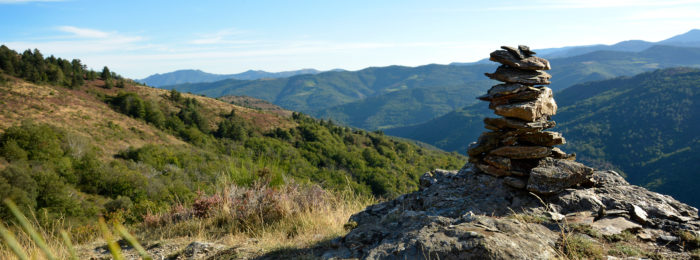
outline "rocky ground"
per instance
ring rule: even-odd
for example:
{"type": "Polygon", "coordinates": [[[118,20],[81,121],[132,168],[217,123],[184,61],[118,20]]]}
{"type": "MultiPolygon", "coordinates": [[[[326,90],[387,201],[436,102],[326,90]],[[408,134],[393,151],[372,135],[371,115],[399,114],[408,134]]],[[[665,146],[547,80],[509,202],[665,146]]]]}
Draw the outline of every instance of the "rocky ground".
{"type": "Polygon", "coordinates": [[[699,246],[697,237],[700,224],[697,210],[674,199],[630,184],[613,171],[594,171],[592,182],[585,187],[575,187],[547,196],[539,196],[522,189],[515,188],[505,183],[507,179],[483,173],[468,163],[461,171],[436,170],[425,174],[421,179],[421,187],[419,191],[401,196],[397,199],[374,205],[352,216],[348,225],[352,232],[327,244],[328,251],[314,250],[315,257],[342,259],[356,258],[379,259],[535,259],[627,257],[665,259],[689,259],[695,256],[691,250],[699,246]]]}

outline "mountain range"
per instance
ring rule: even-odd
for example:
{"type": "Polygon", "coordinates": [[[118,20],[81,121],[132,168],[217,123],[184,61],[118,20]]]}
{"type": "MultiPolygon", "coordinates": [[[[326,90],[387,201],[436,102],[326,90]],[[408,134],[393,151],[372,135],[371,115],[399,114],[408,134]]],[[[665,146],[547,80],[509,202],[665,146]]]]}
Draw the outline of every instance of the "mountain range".
{"type": "MultiPolygon", "coordinates": [[[[581,83],[554,94],[560,111],[552,118],[558,123],[554,130],[562,132],[569,142],[561,147],[568,152],[576,152],[578,158],[588,164],[602,168],[611,168],[624,172],[631,183],[642,185],[657,191],[671,195],[693,205],[700,205],[700,198],[693,191],[698,180],[693,165],[699,159],[700,143],[700,95],[700,70],[692,68],[672,68],[643,73],[632,77],[623,77],[601,81],[581,83]]],[[[409,127],[386,129],[384,133],[425,142],[449,151],[465,152],[469,143],[475,140],[484,129],[483,118],[492,115],[486,104],[482,102],[456,110],[423,124],[409,127]]]]}
{"type": "Polygon", "coordinates": [[[155,74],[139,80],[138,81],[146,85],[158,87],[177,84],[190,83],[213,82],[228,79],[251,80],[267,78],[275,78],[288,77],[303,74],[316,74],[321,72],[314,69],[303,69],[291,71],[275,72],[268,72],[260,70],[250,70],[236,74],[215,74],[204,72],[200,70],[190,70],[181,70],[160,74],[155,74]]]}
{"type": "MultiPolygon", "coordinates": [[[[245,80],[230,79],[208,83],[184,84],[165,86],[163,88],[217,97],[228,95],[245,95],[265,100],[290,110],[299,111],[321,118],[327,118],[344,124],[369,130],[384,129],[419,124],[475,102],[475,97],[485,91],[493,82],[482,75],[486,72],[492,71],[497,67],[493,64],[473,64],[465,66],[441,65],[434,64],[416,67],[395,66],[371,68],[355,71],[335,71],[273,79],[245,80]]],[[[619,76],[631,76],[642,72],[663,68],[682,66],[700,66],[700,48],[656,45],[640,52],[614,51],[597,51],[577,56],[549,60],[553,68],[550,72],[555,80],[550,87],[556,91],[561,90],[578,83],[607,79],[619,76]]]]}

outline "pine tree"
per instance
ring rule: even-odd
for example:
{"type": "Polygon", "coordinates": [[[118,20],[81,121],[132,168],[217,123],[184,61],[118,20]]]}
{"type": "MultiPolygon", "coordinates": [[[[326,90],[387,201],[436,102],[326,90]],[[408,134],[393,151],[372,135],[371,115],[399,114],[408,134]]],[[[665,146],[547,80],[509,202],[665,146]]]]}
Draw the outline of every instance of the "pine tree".
{"type": "Polygon", "coordinates": [[[101,74],[101,79],[106,80],[111,78],[111,73],[108,67],[106,66],[104,66],[104,67],[101,74]]]}

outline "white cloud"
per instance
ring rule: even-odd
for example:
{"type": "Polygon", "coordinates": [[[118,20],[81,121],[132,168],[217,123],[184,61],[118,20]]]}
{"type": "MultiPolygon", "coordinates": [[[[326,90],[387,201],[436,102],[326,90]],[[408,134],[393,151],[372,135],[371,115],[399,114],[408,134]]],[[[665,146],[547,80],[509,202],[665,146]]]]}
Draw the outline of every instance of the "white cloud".
{"type": "Polygon", "coordinates": [[[106,38],[110,36],[110,33],[105,32],[97,30],[84,28],[80,28],[72,26],[62,26],[58,27],[59,32],[60,31],[70,33],[74,35],[75,36],[83,38],[106,38]]]}
{"type": "Polygon", "coordinates": [[[622,20],[644,20],[642,21],[650,20],[663,19],[674,20],[692,18],[690,19],[695,19],[698,17],[698,13],[700,13],[700,8],[657,8],[659,9],[648,10],[634,13],[630,15],[621,17],[622,20]]]}
{"type": "Polygon", "coordinates": [[[36,2],[62,2],[66,0],[0,0],[0,4],[18,4],[36,2]]]}
{"type": "Polygon", "coordinates": [[[521,2],[519,1],[514,4],[492,8],[487,8],[491,10],[537,10],[560,9],[578,9],[611,8],[619,8],[624,7],[628,8],[643,7],[668,6],[675,6],[693,4],[699,4],[700,0],[668,0],[664,1],[652,0],[539,0],[541,1],[525,2],[521,2]]]}
{"type": "Polygon", "coordinates": [[[251,41],[241,40],[236,39],[232,36],[239,36],[245,33],[245,31],[234,29],[225,29],[214,33],[198,35],[198,38],[193,40],[189,41],[190,44],[201,45],[226,44],[245,44],[252,43],[251,41]]]}

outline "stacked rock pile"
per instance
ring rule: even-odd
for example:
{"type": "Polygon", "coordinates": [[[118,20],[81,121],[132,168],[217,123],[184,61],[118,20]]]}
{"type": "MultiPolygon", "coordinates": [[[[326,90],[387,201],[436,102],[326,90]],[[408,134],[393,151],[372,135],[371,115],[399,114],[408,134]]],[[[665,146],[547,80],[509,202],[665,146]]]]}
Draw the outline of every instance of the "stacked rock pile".
{"type": "Polygon", "coordinates": [[[507,176],[505,182],[514,188],[526,188],[531,191],[543,194],[553,193],[588,181],[593,170],[581,164],[573,162],[576,154],[566,154],[560,149],[552,146],[564,144],[565,140],[559,132],[543,131],[555,126],[555,122],[549,118],[556,113],[557,107],[550,88],[543,86],[550,84],[550,75],[544,71],[551,68],[548,60],[532,55],[536,54],[526,46],[521,45],[516,48],[504,46],[490,54],[490,60],[503,64],[493,73],[485,73],[490,78],[505,83],[494,86],[484,95],[477,98],[490,103],[489,108],[502,117],[485,119],[485,128],[492,131],[482,133],[477,142],[471,144],[468,150],[470,161],[480,170],[493,176],[507,176]]]}

